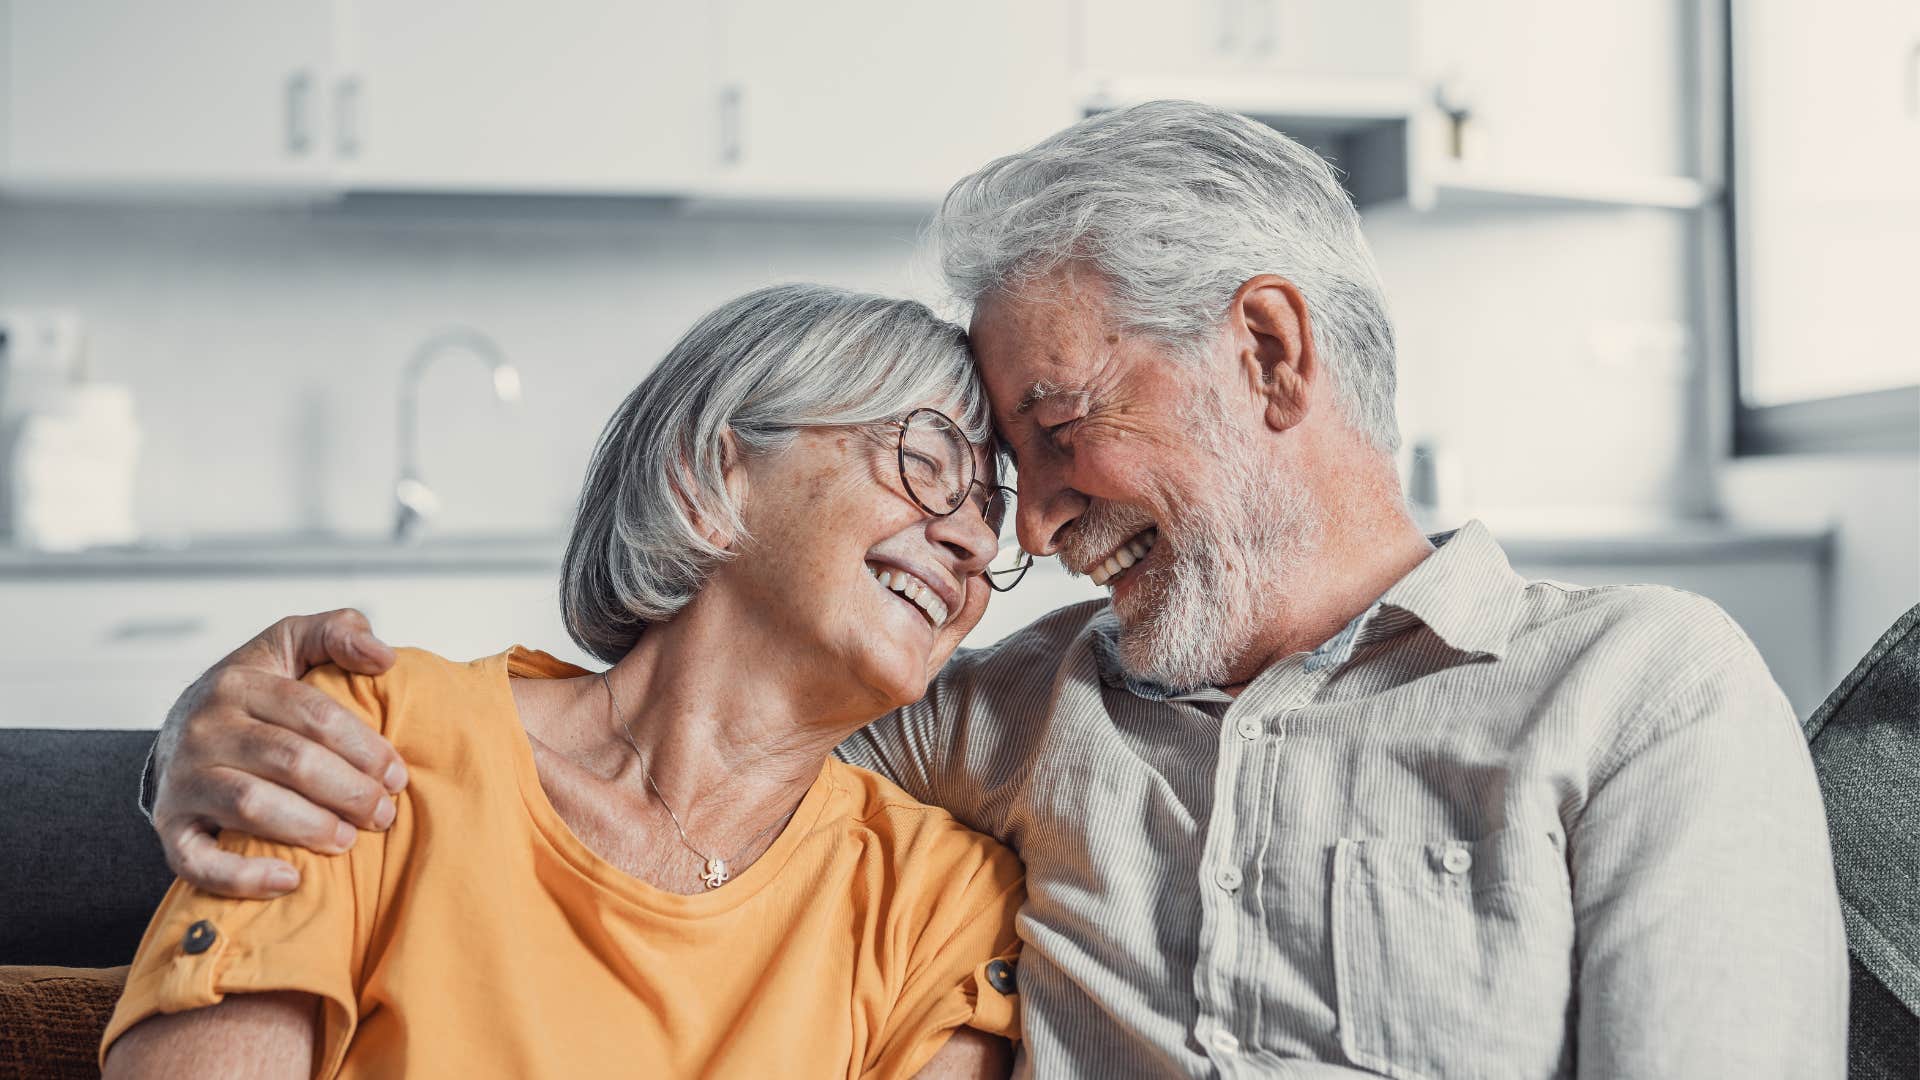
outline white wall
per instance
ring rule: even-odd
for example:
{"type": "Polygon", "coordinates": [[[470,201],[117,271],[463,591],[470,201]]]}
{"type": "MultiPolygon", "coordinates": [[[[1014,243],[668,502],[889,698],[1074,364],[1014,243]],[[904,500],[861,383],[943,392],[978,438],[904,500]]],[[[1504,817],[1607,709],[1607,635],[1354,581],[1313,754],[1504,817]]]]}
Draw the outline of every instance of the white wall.
{"type": "MultiPolygon", "coordinates": [[[[0,307],[70,306],[87,320],[95,376],[133,385],[147,435],[138,517],[153,534],[384,529],[394,462],[395,382],[411,347],[439,325],[467,322],[494,335],[523,369],[527,399],[518,407],[495,406],[479,370],[452,358],[428,379],[423,427],[427,476],[445,498],[447,531],[553,530],[564,525],[595,433],[617,402],[696,316],[731,295],[774,280],[818,280],[939,300],[938,282],[915,248],[917,222],[688,220],[639,211],[569,214],[527,205],[508,215],[426,208],[371,213],[331,208],[150,208],[0,204],[0,307]]],[[[1681,386],[1668,373],[1607,367],[1590,347],[1594,332],[1612,324],[1684,319],[1682,221],[1660,212],[1526,212],[1427,215],[1385,211],[1368,222],[1402,332],[1402,412],[1408,436],[1437,438],[1460,452],[1472,493],[1482,505],[1659,504],[1670,495],[1681,386]]]]}
{"type": "Polygon", "coordinates": [[[1828,688],[1836,684],[1905,610],[1920,602],[1920,461],[1911,457],[1858,455],[1840,456],[1797,455],[1747,459],[1732,464],[1723,474],[1723,495],[1731,513],[1777,518],[1829,520],[1836,527],[1831,608],[1827,616],[1831,646],[1823,664],[1828,688]]]}
{"type": "Polygon", "coordinates": [[[79,310],[89,326],[93,372],[134,386],[147,434],[138,517],[154,533],[275,532],[293,529],[368,531],[386,528],[395,462],[396,381],[411,348],[438,326],[467,323],[493,334],[523,370],[526,400],[516,408],[496,406],[478,366],[452,358],[430,375],[423,399],[424,469],[445,500],[447,531],[553,530],[565,522],[594,437],[606,416],[680,333],[708,308],[751,287],[780,280],[815,279],[868,288],[911,291],[912,224],[758,223],[553,216],[517,222],[494,213],[358,213],[334,209],[33,207],[0,205],[0,307],[62,306],[79,310]]]}

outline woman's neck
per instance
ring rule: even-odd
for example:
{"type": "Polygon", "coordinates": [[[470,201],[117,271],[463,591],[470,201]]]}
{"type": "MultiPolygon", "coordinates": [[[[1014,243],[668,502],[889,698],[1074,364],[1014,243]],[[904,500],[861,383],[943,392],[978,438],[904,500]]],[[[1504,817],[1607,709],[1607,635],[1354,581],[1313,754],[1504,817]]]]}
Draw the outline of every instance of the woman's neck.
{"type": "Polygon", "coordinates": [[[866,694],[821,676],[839,666],[796,655],[775,629],[704,594],[671,621],[649,628],[633,649],[600,679],[598,709],[582,694],[568,726],[589,739],[594,732],[616,741],[615,781],[645,784],[703,851],[731,859],[734,849],[788,815],[808,790],[835,746],[882,709],[882,704],[859,705],[866,694]]]}

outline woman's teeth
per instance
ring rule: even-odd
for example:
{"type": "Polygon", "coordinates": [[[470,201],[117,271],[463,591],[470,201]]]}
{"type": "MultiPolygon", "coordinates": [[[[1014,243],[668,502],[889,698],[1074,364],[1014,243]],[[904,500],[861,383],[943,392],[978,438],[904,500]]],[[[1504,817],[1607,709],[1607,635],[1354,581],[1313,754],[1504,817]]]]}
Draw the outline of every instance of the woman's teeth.
{"type": "Polygon", "coordinates": [[[904,571],[879,569],[870,564],[866,567],[870,574],[883,586],[903,596],[920,608],[937,628],[945,624],[948,614],[947,607],[934,590],[919,579],[904,571]]]}
{"type": "Polygon", "coordinates": [[[1130,540],[1089,573],[1089,577],[1094,585],[1103,587],[1124,570],[1134,565],[1146,556],[1157,541],[1157,529],[1148,529],[1130,540]]]}

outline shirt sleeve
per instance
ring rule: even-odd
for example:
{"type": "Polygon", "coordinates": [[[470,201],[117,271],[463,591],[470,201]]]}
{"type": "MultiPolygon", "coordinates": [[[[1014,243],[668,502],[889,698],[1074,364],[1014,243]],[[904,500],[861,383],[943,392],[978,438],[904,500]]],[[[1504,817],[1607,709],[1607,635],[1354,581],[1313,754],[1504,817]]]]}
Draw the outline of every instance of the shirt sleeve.
{"type": "Polygon", "coordinates": [[[1792,710],[1744,634],[1725,619],[1684,685],[1657,696],[1599,767],[1585,810],[1568,839],[1578,943],[1578,1075],[1582,1077],[1737,1076],[1748,1078],[1837,1078],[1845,1075],[1847,957],[1822,805],[1807,749],[1792,710]]]}
{"type": "Polygon", "coordinates": [[[903,983],[861,1075],[868,1080],[912,1077],[963,1026],[1016,1041],[1021,1037],[1017,976],[1020,947],[1014,923],[1025,896],[1022,868],[1009,850],[973,833],[962,842],[944,844],[956,854],[923,869],[934,886],[907,917],[916,925],[902,927],[911,937],[903,983]]]}
{"type": "Polygon", "coordinates": [[[1029,773],[1039,743],[1048,730],[1056,676],[1079,628],[1086,624],[1089,608],[1081,604],[1052,614],[990,648],[958,651],[940,672],[921,700],[884,716],[849,737],[836,752],[843,761],[882,774],[920,801],[941,807],[969,826],[1018,848],[1021,842],[1010,813],[1016,792],[1029,773]]]}
{"type": "MultiPolygon", "coordinates": [[[[131,966],[124,992],[101,1040],[100,1059],[121,1035],[146,1018],[215,1005],[231,993],[293,991],[314,994],[324,1001],[320,1075],[329,1075],[340,1066],[358,1019],[357,991],[378,903],[379,870],[389,845],[387,833],[362,832],[348,854],[327,856],[229,831],[218,837],[221,848],[243,854],[281,858],[298,868],[302,882],[291,894],[268,900],[233,899],[204,892],[176,880],[150,923],[131,966]]],[[[329,667],[315,670],[305,678],[376,727],[381,713],[372,681],[329,667]]]]}

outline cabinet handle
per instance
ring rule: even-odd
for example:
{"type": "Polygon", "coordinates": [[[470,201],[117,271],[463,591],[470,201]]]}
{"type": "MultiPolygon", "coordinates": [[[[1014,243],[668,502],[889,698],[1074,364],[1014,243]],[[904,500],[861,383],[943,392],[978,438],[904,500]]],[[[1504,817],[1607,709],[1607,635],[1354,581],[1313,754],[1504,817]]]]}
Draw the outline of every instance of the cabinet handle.
{"type": "Polygon", "coordinates": [[[1216,51],[1221,54],[1232,54],[1237,36],[1236,15],[1239,7],[1237,0],[1220,0],[1218,30],[1216,42],[1216,51]]]}
{"type": "Polygon", "coordinates": [[[1909,51],[1907,69],[1908,114],[1910,119],[1920,119],[1920,39],[1916,39],[1909,51]]]}
{"type": "Polygon", "coordinates": [[[340,79],[335,88],[335,133],[336,153],[343,158],[357,157],[362,148],[360,115],[363,92],[361,79],[356,75],[340,79]]]}
{"type": "Polygon", "coordinates": [[[295,72],[288,77],[285,88],[285,131],[287,152],[295,156],[306,155],[312,149],[312,133],[310,120],[313,79],[310,72],[304,70],[295,72]]]}
{"type": "Polygon", "coordinates": [[[743,158],[742,127],[743,89],[739,84],[729,84],[721,90],[720,111],[721,138],[720,155],[722,164],[732,166],[740,164],[743,158]]]}
{"type": "Polygon", "coordinates": [[[1261,10],[1260,23],[1261,27],[1260,34],[1255,46],[1255,51],[1258,56],[1271,59],[1278,40],[1279,0],[1259,0],[1261,10]]]}

